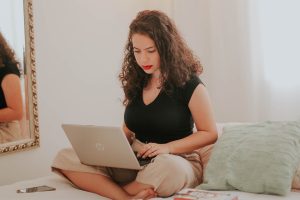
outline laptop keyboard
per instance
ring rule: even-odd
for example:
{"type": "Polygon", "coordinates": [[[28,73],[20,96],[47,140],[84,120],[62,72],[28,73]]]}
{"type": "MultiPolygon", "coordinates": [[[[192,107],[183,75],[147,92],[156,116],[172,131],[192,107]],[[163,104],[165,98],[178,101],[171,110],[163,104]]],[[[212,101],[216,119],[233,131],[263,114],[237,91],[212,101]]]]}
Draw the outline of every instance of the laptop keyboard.
{"type": "Polygon", "coordinates": [[[141,158],[143,157],[137,157],[137,152],[134,152],[137,159],[140,165],[143,166],[150,163],[153,158],[154,157],[141,158]]]}

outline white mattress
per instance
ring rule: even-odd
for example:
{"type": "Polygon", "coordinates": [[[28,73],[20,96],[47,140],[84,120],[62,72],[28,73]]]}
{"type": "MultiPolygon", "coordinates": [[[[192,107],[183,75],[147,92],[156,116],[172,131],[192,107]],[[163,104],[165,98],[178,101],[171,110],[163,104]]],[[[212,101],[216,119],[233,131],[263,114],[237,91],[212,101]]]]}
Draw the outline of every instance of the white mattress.
{"type": "MultiPolygon", "coordinates": [[[[55,199],[64,200],[91,200],[108,199],[103,197],[99,197],[98,195],[80,190],[75,188],[67,181],[61,177],[55,174],[52,175],[31,180],[19,182],[10,185],[0,186],[0,199],[3,200],[51,200],[55,199]],[[42,185],[46,185],[57,188],[55,191],[40,192],[30,193],[16,193],[16,189],[21,189],[29,187],[39,186],[42,185]]],[[[290,192],[287,196],[281,197],[283,196],[264,195],[260,194],[255,194],[233,191],[235,192],[230,192],[238,195],[240,200],[300,200],[300,193],[296,192],[290,192]]],[[[225,192],[228,193],[228,191],[225,192]]]]}

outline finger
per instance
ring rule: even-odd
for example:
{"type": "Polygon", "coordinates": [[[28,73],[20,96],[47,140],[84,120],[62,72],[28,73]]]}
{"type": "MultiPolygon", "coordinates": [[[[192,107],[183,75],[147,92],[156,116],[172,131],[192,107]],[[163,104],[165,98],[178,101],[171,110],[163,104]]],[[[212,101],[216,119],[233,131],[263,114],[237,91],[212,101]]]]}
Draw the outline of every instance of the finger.
{"type": "Polygon", "coordinates": [[[149,148],[148,150],[146,150],[142,152],[140,152],[138,157],[143,157],[144,158],[148,156],[151,152],[149,148]]]}
{"type": "Polygon", "coordinates": [[[137,153],[137,157],[142,157],[145,153],[145,151],[143,150],[137,153]]]}
{"type": "Polygon", "coordinates": [[[146,151],[146,150],[143,149],[141,150],[137,153],[137,157],[142,157],[146,151]]]}
{"type": "Polygon", "coordinates": [[[143,146],[140,151],[139,151],[137,156],[140,157],[141,157],[152,147],[150,143],[148,144],[143,145],[143,146]]]}
{"type": "Polygon", "coordinates": [[[146,150],[143,154],[142,156],[141,154],[142,158],[144,158],[148,157],[148,156],[152,151],[153,150],[150,149],[146,150]]]}
{"type": "Polygon", "coordinates": [[[157,155],[157,153],[155,153],[159,150],[157,149],[149,149],[148,151],[144,153],[143,158],[150,157],[154,157],[152,156],[157,155]]]}
{"type": "Polygon", "coordinates": [[[148,155],[148,157],[154,157],[162,153],[158,150],[157,150],[148,155]]]}
{"type": "Polygon", "coordinates": [[[159,153],[159,151],[156,151],[152,152],[152,153],[147,156],[149,157],[154,157],[158,155],[159,153]]]}

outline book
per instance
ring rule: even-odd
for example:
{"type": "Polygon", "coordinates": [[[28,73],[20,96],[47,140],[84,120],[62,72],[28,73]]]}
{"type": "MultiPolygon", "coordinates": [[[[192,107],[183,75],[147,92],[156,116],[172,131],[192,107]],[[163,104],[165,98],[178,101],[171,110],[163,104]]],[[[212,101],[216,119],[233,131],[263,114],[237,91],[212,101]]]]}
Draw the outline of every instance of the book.
{"type": "Polygon", "coordinates": [[[183,189],[168,199],[179,200],[237,200],[239,199],[237,195],[226,192],[228,193],[226,193],[214,191],[210,191],[197,189],[191,188],[187,188],[183,189]]]}

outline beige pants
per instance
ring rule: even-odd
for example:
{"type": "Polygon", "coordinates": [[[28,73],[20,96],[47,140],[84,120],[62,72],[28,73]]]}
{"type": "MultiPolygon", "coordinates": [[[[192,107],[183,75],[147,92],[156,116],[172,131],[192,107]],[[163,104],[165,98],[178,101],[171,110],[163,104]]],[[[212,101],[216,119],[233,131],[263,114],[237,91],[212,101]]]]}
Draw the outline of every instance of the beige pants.
{"type": "MultiPolygon", "coordinates": [[[[85,165],[80,162],[74,150],[69,148],[61,150],[57,155],[52,165],[52,171],[60,173],[59,169],[80,172],[99,174],[112,178],[117,183],[121,185],[134,181],[153,186],[158,195],[164,197],[169,196],[177,192],[183,188],[190,187],[194,187],[200,184],[202,180],[202,163],[200,153],[203,152],[206,154],[207,150],[201,151],[196,151],[189,154],[176,155],[168,154],[161,154],[157,156],[147,165],[141,170],[135,170],[106,167],[85,165]]],[[[135,149],[136,142],[131,146],[135,149]]]]}
{"type": "Polygon", "coordinates": [[[0,122],[0,144],[11,142],[22,139],[21,130],[19,121],[12,121],[10,122],[0,122]]]}

